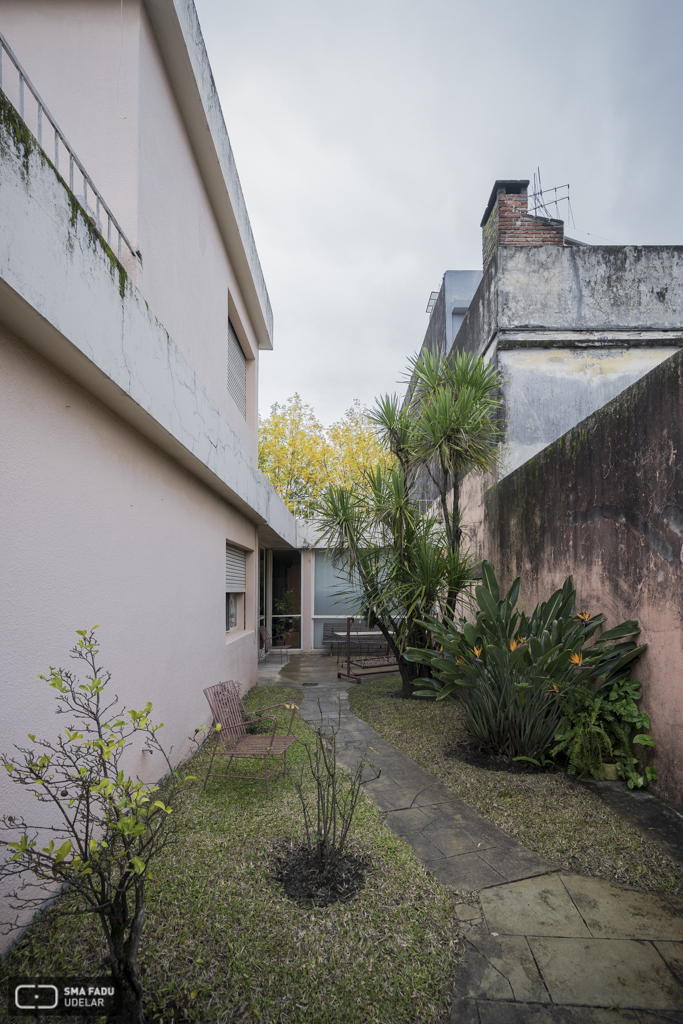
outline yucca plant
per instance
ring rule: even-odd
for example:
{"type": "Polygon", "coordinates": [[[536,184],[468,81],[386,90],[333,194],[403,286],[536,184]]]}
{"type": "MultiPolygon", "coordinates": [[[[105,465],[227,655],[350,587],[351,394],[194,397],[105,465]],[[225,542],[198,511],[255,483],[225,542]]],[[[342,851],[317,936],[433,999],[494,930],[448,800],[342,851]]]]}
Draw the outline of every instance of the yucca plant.
{"type": "Polygon", "coordinates": [[[530,617],[515,610],[521,586],[518,577],[502,599],[492,566],[486,560],[482,564],[483,584],[475,589],[477,610],[474,622],[432,619],[423,623],[430,636],[429,650],[410,649],[405,657],[430,666],[432,678],[423,680],[417,696],[455,699],[464,712],[466,728],[485,750],[511,758],[520,758],[542,763],[547,760],[563,717],[567,695],[578,686],[589,686],[593,692],[610,686],[625,676],[644,648],[632,639],[639,631],[638,620],[629,620],[601,634],[590,647],[585,647],[605,621],[604,614],[574,613],[576,595],[571,578],[545,602],[539,603],[530,617]]]}

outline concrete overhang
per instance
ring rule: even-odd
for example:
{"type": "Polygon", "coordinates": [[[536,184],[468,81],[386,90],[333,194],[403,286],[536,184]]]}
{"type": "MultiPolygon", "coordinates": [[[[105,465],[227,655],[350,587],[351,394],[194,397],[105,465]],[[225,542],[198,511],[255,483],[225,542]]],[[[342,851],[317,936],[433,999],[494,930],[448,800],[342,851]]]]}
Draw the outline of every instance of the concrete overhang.
{"type": "Polygon", "coordinates": [[[205,186],[257,338],[259,349],[273,349],[273,314],[248,215],[234,158],[193,0],[144,0],[145,5],[205,186]]]}
{"type": "Polygon", "coordinates": [[[13,113],[0,118],[0,319],[9,329],[257,525],[265,525],[286,545],[297,545],[296,521],[266,478],[177,345],[159,321],[30,133],[14,129],[13,113]]]}

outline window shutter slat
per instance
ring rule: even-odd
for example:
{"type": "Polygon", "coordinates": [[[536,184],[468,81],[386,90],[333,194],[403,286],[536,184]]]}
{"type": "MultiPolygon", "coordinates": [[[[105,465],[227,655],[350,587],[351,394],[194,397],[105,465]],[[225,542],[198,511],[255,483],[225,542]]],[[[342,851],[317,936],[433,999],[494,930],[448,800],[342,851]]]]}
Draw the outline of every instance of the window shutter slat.
{"type": "Polygon", "coordinates": [[[242,415],[246,418],[246,359],[232,324],[228,319],[228,391],[237,405],[242,415]]]}
{"type": "Polygon", "coordinates": [[[246,552],[226,546],[226,593],[243,593],[246,589],[246,552]]]}

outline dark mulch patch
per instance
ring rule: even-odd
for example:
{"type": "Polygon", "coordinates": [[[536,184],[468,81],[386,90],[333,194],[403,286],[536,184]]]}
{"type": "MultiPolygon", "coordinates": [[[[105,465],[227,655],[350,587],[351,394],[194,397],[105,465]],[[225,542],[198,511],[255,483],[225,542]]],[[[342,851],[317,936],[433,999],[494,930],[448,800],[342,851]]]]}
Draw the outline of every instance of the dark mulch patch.
{"type": "Polygon", "coordinates": [[[349,855],[343,856],[325,878],[318,868],[313,857],[306,846],[294,847],[289,846],[277,852],[275,856],[275,869],[272,877],[283,886],[286,895],[301,905],[324,907],[336,902],[346,902],[354,897],[362,886],[370,864],[366,858],[349,855]]]}
{"type": "Polygon", "coordinates": [[[481,750],[475,740],[467,738],[459,741],[454,747],[444,750],[444,756],[488,771],[505,772],[512,774],[534,775],[560,772],[565,773],[566,765],[554,764],[540,767],[528,761],[517,761],[481,750]]]}
{"type": "Polygon", "coordinates": [[[423,703],[428,699],[416,696],[412,693],[405,693],[400,689],[398,690],[381,694],[380,698],[400,699],[423,703]]]}

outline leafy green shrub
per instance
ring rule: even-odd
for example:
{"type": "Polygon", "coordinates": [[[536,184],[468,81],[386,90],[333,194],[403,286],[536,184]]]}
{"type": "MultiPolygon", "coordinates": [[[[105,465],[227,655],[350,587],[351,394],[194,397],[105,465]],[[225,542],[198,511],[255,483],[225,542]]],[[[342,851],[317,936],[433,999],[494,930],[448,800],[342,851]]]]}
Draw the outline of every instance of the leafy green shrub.
{"type": "Polygon", "coordinates": [[[40,909],[44,901],[63,885],[75,898],[76,910],[68,903],[61,906],[61,913],[91,913],[99,919],[108,947],[107,961],[116,984],[116,1016],[133,1024],[144,1024],[142,978],[137,956],[145,917],[145,892],[151,864],[174,838],[172,806],[178,808],[184,783],[194,778],[174,769],[156,734],[163,724],[152,724],[150,702],[140,711],[118,707],[119,700],[107,690],[111,675],[98,665],[99,649],[93,629],[76,631],[80,638],[70,654],[87,668],[87,682],[80,682],[72,672],[50,666],[49,676],[40,676],[55,692],[58,714],[67,715],[68,726],[55,740],[39,739],[29,733],[30,747],[18,746],[12,759],[1,753],[0,760],[12,781],[27,788],[41,802],[52,806],[55,812],[53,823],[29,823],[21,816],[5,814],[0,818],[0,850],[11,855],[0,867],[0,883],[10,886],[7,904],[16,917],[2,923],[9,929],[19,926],[21,911],[40,909]],[[161,785],[148,785],[128,776],[121,765],[125,750],[135,736],[144,741],[146,751],[160,753],[166,777],[161,785]]]}
{"type": "Polygon", "coordinates": [[[634,746],[655,747],[655,742],[641,731],[650,728],[650,718],[636,707],[636,702],[641,699],[640,682],[626,678],[597,690],[588,685],[577,685],[568,695],[565,705],[565,715],[556,734],[556,744],[551,753],[552,757],[563,752],[569,760],[568,770],[571,774],[590,775],[597,779],[603,778],[603,763],[615,761],[620,776],[630,788],[643,788],[648,782],[657,780],[656,768],[649,765],[640,766],[640,759],[634,751],[634,746]]]}
{"type": "Polygon", "coordinates": [[[454,699],[464,712],[466,728],[485,750],[511,758],[525,759],[541,764],[550,759],[558,730],[567,714],[567,696],[581,686],[581,691],[599,691],[622,679],[643,649],[632,639],[639,631],[637,620],[629,620],[604,633],[589,647],[584,647],[606,620],[604,614],[574,613],[576,594],[570,577],[546,602],[538,604],[531,616],[515,611],[521,583],[518,577],[502,599],[491,564],[482,562],[483,585],[476,588],[476,622],[460,619],[460,628],[447,617],[442,623],[432,618],[424,623],[432,638],[429,650],[410,649],[406,657],[430,666],[433,678],[420,681],[426,686],[415,695],[454,699]]]}

